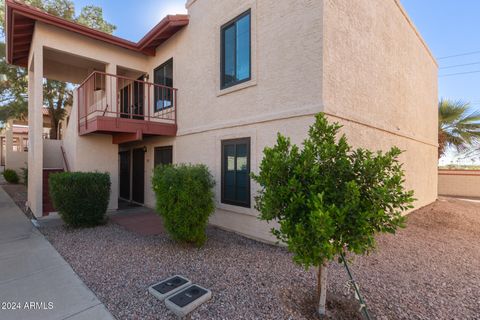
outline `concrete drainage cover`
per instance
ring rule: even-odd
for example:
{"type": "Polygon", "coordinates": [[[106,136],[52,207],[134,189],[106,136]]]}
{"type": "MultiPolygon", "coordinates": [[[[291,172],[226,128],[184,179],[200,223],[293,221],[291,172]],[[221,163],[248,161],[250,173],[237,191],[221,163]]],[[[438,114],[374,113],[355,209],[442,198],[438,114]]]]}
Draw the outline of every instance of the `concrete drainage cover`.
{"type": "Polygon", "coordinates": [[[149,287],[148,290],[150,293],[162,301],[173,294],[185,288],[191,284],[191,281],[179,275],[175,275],[161,282],[155,284],[149,287]]]}
{"type": "Polygon", "coordinates": [[[183,317],[185,316],[203,303],[207,301],[211,298],[211,291],[200,286],[194,284],[169,297],[165,301],[165,305],[179,317],[183,317]]]}

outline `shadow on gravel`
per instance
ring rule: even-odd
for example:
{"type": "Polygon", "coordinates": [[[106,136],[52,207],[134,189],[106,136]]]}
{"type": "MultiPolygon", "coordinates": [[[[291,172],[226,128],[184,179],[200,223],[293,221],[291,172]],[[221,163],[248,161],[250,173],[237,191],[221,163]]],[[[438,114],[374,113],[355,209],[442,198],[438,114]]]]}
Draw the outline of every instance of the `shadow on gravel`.
{"type": "MultiPolygon", "coordinates": [[[[359,307],[358,302],[351,298],[333,293],[328,291],[327,296],[327,315],[326,319],[364,320],[358,311],[359,307]]],[[[282,292],[282,300],[286,307],[299,313],[306,319],[318,319],[316,307],[318,301],[315,294],[309,293],[304,294],[289,289],[282,292]]],[[[374,318],[370,311],[373,320],[374,318]]]]}

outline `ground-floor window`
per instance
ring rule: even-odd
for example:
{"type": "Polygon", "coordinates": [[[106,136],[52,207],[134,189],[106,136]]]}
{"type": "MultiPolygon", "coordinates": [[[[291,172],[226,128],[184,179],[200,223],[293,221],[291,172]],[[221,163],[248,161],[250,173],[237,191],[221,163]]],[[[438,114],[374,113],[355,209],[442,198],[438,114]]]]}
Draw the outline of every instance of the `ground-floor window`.
{"type": "Polygon", "coordinates": [[[246,207],[250,207],[250,138],[240,138],[242,139],[222,140],[222,160],[221,195],[221,201],[224,203],[246,207]]]}
{"type": "Polygon", "coordinates": [[[154,164],[155,168],[156,166],[161,164],[163,165],[168,164],[172,164],[173,160],[173,150],[172,146],[165,146],[163,147],[155,147],[154,152],[154,164]]]}

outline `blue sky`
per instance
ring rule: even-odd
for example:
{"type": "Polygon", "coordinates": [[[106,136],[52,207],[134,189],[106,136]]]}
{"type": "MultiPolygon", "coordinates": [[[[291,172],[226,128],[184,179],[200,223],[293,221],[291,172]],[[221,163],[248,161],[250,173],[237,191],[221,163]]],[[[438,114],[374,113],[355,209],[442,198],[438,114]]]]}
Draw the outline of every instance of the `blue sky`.
{"type": "MultiPolygon", "coordinates": [[[[439,66],[439,75],[477,71],[480,71],[480,0],[401,0],[404,7],[437,59],[439,66]],[[475,54],[465,55],[442,59],[444,57],[472,52],[479,51],[475,54]],[[456,65],[478,63],[460,67],[448,67],[456,65]]],[[[439,77],[439,96],[444,97],[469,101],[480,110],[480,72],[476,73],[439,77]]]]}
{"type": "MultiPolygon", "coordinates": [[[[472,73],[467,72],[480,71],[480,0],[400,0],[419,31],[427,43],[436,58],[439,65],[439,97],[469,101],[475,109],[480,110],[480,72],[472,73]],[[440,75],[454,74],[457,73],[467,73],[443,77],[440,75]],[[467,53],[477,52],[471,55],[467,53]]],[[[441,159],[440,164],[444,165],[453,162],[461,164],[480,164],[480,159],[459,159],[454,152],[450,150],[446,157],[441,159]]]]}
{"type": "Polygon", "coordinates": [[[186,13],[185,4],[185,0],[95,0],[73,0],[78,13],[83,6],[92,4],[102,7],[105,19],[117,26],[116,35],[131,41],[137,41],[142,37],[167,14],[186,13]]]}
{"type": "MultiPolygon", "coordinates": [[[[439,76],[439,97],[469,101],[476,109],[480,110],[480,6],[480,0],[401,0],[401,2],[434,55],[437,59],[439,66],[439,75],[449,75],[444,77],[439,76]],[[468,74],[450,75],[464,72],[468,74]],[[453,55],[461,55],[455,57],[445,58],[453,55]],[[477,53],[464,55],[471,52],[477,53]],[[467,72],[479,71],[474,73],[467,72]]],[[[116,35],[129,40],[137,41],[167,14],[186,13],[185,6],[185,0],[91,0],[74,0],[77,10],[86,5],[91,4],[103,7],[105,19],[117,26],[116,35]]],[[[453,155],[449,155],[447,162],[453,160],[453,155]]]]}

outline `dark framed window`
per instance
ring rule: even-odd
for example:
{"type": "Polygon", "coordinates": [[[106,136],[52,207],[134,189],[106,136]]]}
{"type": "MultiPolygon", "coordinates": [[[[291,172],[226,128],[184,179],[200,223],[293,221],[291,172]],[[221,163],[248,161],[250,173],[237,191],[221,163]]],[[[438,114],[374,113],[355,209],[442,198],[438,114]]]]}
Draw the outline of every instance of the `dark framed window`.
{"type": "Polygon", "coordinates": [[[171,146],[165,146],[163,147],[155,147],[154,150],[154,166],[161,165],[172,164],[173,160],[173,147],[171,146]]]}
{"type": "Polygon", "coordinates": [[[251,79],[251,11],[248,10],[223,26],[221,29],[221,89],[227,88],[240,83],[247,81],[251,79]]]}
{"type": "MultiPolygon", "coordinates": [[[[154,83],[157,84],[168,87],[173,87],[173,58],[158,67],[154,70],[154,83]]],[[[154,111],[157,112],[169,108],[173,106],[173,91],[159,86],[154,86],[154,100],[155,102],[154,107],[154,111]]]]}
{"type": "Polygon", "coordinates": [[[251,208],[250,207],[250,138],[241,138],[243,139],[224,140],[221,142],[222,156],[221,162],[222,162],[221,168],[222,172],[221,179],[221,201],[224,203],[251,208]]]}

